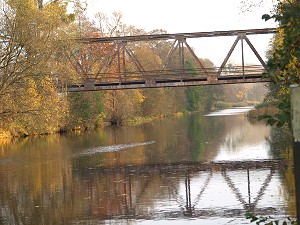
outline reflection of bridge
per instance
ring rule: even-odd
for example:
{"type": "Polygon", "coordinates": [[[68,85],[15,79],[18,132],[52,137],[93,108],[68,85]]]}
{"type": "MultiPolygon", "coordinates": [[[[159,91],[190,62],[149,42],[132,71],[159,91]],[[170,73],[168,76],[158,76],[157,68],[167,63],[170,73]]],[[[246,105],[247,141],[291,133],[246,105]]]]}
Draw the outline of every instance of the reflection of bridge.
{"type": "MultiPolygon", "coordinates": [[[[111,176],[116,177],[115,174],[119,174],[120,180],[115,182],[119,183],[116,188],[118,196],[124,196],[121,204],[124,209],[121,214],[115,215],[109,214],[105,219],[113,219],[116,215],[118,218],[135,219],[175,218],[194,217],[210,217],[214,216],[221,217],[237,217],[244,216],[246,212],[251,212],[262,215],[275,215],[282,214],[285,209],[270,207],[258,207],[258,203],[262,198],[276,171],[284,168],[286,164],[283,161],[271,160],[265,161],[233,162],[205,163],[185,163],[157,165],[126,166],[118,168],[112,168],[88,169],[87,173],[91,174],[98,180],[100,176],[106,177],[111,176]],[[177,207],[173,207],[169,210],[150,212],[149,211],[142,213],[138,203],[143,196],[148,196],[153,193],[148,193],[155,176],[162,176],[163,183],[159,185],[167,186],[171,193],[172,197],[177,204],[177,207]],[[229,188],[236,200],[240,203],[241,207],[234,206],[233,208],[228,207],[222,208],[202,207],[205,203],[201,201],[205,195],[204,192],[208,190],[213,178],[220,175],[223,179],[222,188],[229,188]],[[247,197],[243,196],[240,189],[236,184],[231,172],[247,174],[247,197]],[[251,178],[257,172],[263,171],[266,177],[262,180],[261,186],[255,195],[251,190],[251,178]],[[184,178],[184,194],[179,192],[177,179],[173,180],[174,175],[184,178]],[[137,176],[147,177],[147,182],[140,186],[137,185],[135,178],[137,176]],[[194,189],[191,181],[198,176],[203,177],[203,182],[197,182],[198,189],[194,189]]],[[[114,189],[109,191],[115,192],[114,189]]],[[[154,202],[155,205],[159,203],[154,202]]]]}
{"type": "MultiPolygon", "coordinates": [[[[100,38],[87,38],[79,40],[85,44],[94,45],[94,50],[103,51],[105,45],[110,47],[105,57],[98,57],[95,61],[99,64],[96,72],[91,72],[91,70],[86,68],[82,59],[78,59],[76,63],[76,67],[79,73],[82,74],[83,83],[69,85],[68,91],[72,92],[77,91],[104,90],[110,90],[140,88],[167,87],[171,87],[222,84],[245,83],[267,82],[271,80],[263,77],[263,74],[267,72],[266,64],[248,37],[250,35],[269,34],[277,32],[275,28],[268,28],[264,29],[240,30],[189,33],[163,34],[100,38]],[[193,50],[187,42],[187,39],[191,39],[209,37],[220,37],[222,36],[236,36],[235,40],[224,59],[222,65],[219,67],[206,68],[196,55],[193,50]],[[171,47],[162,64],[157,66],[161,69],[151,70],[147,70],[144,65],[145,63],[136,55],[134,49],[134,44],[138,42],[141,45],[147,45],[159,41],[169,41],[173,40],[171,47]],[[228,61],[238,42],[241,42],[241,66],[226,66],[228,61]],[[244,57],[244,41],[246,42],[260,63],[260,65],[247,66],[244,57]],[[186,68],[185,61],[187,53],[197,63],[197,68],[193,69],[186,68]],[[171,61],[175,62],[178,68],[168,66],[171,61]],[[131,65],[130,70],[128,65],[131,65]]],[[[89,58],[92,56],[88,55],[81,58],[89,58]]]]}

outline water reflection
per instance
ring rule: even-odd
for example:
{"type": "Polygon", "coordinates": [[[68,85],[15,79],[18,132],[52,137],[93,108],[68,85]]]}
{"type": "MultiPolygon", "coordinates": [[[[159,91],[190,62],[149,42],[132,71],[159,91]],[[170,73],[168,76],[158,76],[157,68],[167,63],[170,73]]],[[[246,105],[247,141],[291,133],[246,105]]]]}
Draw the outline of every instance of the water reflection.
{"type": "Polygon", "coordinates": [[[287,203],[281,193],[287,193],[282,177],[285,166],[274,160],[266,140],[270,132],[269,128],[260,123],[249,123],[243,115],[207,117],[197,114],[174,119],[166,119],[134,127],[117,127],[88,132],[78,135],[72,134],[30,138],[16,140],[12,143],[5,143],[0,148],[0,224],[99,224],[106,223],[145,224],[149,221],[153,224],[165,224],[169,221],[178,221],[178,224],[198,222],[206,224],[221,224],[240,221],[245,223],[244,212],[249,210],[262,215],[286,215],[287,203]]]}
{"type": "Polygon", "coordinates": [[[105,169],[98,169],[82,171],[75,174],[77,180],[84,182],[78,186],[86,186],[81,194],[88,200],[87,206],[92,207],[88,215],[82,216],[94,219],[110,219],[123,218],[151,220],[166,219],[225,217],[226,218],[243,217],[246,211],[250,211],[260,215],[281,215],[285,213],[286,207],[280,189],[275,190],[273,185],[277,186],[280,182],[279,168],[283,166],[272,161],[266,162],[243,162],[242,169],[239,165],[225,164],[188,164],[164,165],[134,167],[129,167],[105,169]]]}

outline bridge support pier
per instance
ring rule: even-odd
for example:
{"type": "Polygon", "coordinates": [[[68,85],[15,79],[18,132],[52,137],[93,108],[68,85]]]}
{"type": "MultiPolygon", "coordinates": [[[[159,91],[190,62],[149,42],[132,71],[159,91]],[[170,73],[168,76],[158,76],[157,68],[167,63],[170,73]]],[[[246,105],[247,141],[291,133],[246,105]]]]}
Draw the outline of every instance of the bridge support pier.
{"type": "Polygon", "coordinates": [[[292,125],[294,142],[293,143],[294,168],[295,183],[296,205],[297,221],[299,225],[300,221],[300,88],[298,85],[295,85],[291,86],[291,105],[292,125]]]}

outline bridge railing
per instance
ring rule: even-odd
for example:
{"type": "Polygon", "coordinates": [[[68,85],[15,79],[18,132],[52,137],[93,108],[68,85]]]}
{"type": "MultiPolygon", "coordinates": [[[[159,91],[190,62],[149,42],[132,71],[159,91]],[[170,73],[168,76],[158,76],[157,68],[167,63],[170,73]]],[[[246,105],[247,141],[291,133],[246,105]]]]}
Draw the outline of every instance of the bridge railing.
{"type": "Polygon", "coordinates": [[[189,69],[183,69],[161,70],[137,71],[109,72],[103,73],[102,72],[98,78],[94,78],[94,74],[84,74],[82,77],[82,83],[78,84],[83,84],[86,80],[90,80],[97,84],[97,83],[116,82],[123,83],[121,82],[140,81],[164,81],[185,80],[202,79],[206,79],[210,76],[214,76],[219,78],[229,76],[237,76],[241,77],[251,75],[261,75],[266,72],[265,68],[260,65],[251,65],[243,67],[241,66],[227,67],[223,68],[221,73],[219,76],[218,73],[220,67],[189,69]]]}

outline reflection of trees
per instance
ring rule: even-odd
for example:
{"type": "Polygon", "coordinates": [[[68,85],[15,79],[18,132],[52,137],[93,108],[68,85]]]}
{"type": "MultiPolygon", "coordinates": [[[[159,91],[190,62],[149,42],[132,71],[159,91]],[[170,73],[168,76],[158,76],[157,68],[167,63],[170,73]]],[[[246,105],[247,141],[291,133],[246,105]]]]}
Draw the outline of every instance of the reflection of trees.
{"type": "Polygon", "coordinates": [[[288,205],[288,209],[289,215],[296,215],[295,191],[294,174],[294,168],[292,164],[293,161],[292,144],[293,137],[292,136],[291,130],[285,127],[272,127],[268,141],[270,145],[271,154],[272,154],[274,158],[282,158],[287,161],[288,165],[285,171],[280,171],[281,175],[282,183],[284,184],[285,188],[284,196],[288,205]]]}
{"type": "MultiPolygon", "coordinates": [[[[107,127],[103,130],[99,130],[95,132],[91,132],[87,135],[82,135],[80,140],[74,139],[72,143],[72,148],[77,148],[81,150],[83,149],[96,148],[103,146],[110,146],[124,144],[130,144],[138,142],[142,143],[150,141],[146,139],[145,134],[142,127],[119,127],[107,127]]],[[[102,165],[105,166],[120,166],[128,164],[134,164],[136,165],[145,163],[145,146],[139,146],[133,148],[119,151],[115,151],[104,153],[97,153],[90,155],[86,157],[75,157],[73,163],[76,168],[80,168],[97,165],[98,166],[102,165]]]]}
{"type": "Polygon", "coordinates": [[[265,140],[265,138],[269,136],[270,128],[266,126],[262,123],[258,123],[252,124],[246,122],[247,120],[244,115],[239,115],[241,116],[230,116],[226,117],[225,124],[225,128],[224,133],[226,134],[225,137],[224,141],[221,145],[225,146],[228,151],[237,151],[242,148],[244,147],[242,146],[252,145],[256,143],[259,143],[265,140]]]}
{"type": "Polygon", "coordinates": [[[5,220],[5,224],[38,224],[38,221],[45,221],[43,223],[47,223],[46,221],[63,221],[64,215],[59,211],[65,211],[60,207],[72,198],[71,193],[72,185],[72,168],[68,162],[64,158],[65,151],[63,153],[60,137],[59,135],[54,135],[46,138],[42,137],[22,139],[11,145],[4,157],[11,160],[1,166],[1,171],[6,171],[0,173],[0,178],[1,182],[0,189],[0,200],[3,211],[2,216],[5,220]],[[43,151],[43,149],[51,149],[51,157],[47,150],[43,151]],[[51,211],[54,213],[47,213],[51,211]]]}
{"type": "Polygon", "coordinates": [[[167,119],[151,124],[147,124],[144,126],[146,131],[147,140],[155,140],[157,144],[150,147],[156,146],[148,151],[146,151],[148,163],[170,162],[191,161],[212,160],[217,153],[217,148],[215,147],[222,138],[223,134],[224,120],[218,120],[218,118],[213,118],[213,119],[204,117],[200,114],[196,114],[187,117],[183,117],[178,120],[174,120],[173,118],[167,119]]]}
{"type": "Polygon", "coordinates": [[[141,142],[155,141],[155,143],[148,146],[143,146],[137,147],[123,151],[101,154],[95,154],[93,157],[79,158],[75,161],[76,167],[82,165],[86,166],[91,165],[121,166],[128,164],[161,163],[187,161],[210,161],[215,159],[219,152],[220,146],[225,146],[230,151],[236,151],[245,145],[262,142],[270,129],[261,123],[249,124],[244,116],[209,117],[205,117],[200,114],[195,114],[188,116],[184,116],[178,119],[168,118],[150,123],[134,127],[105,128],[105,132],[99,133],[99,135],[92,135],[86,137],[82,136],[80,141],[74,139],[73,148],[83,147],[89,143],[93,146],[103,146],[141,142]]]}
{"type": "Polygon", "coordinates": [[[270,145],[271,154],[276,158],[282,158],[283,156],[283,151],[287,149],[290,149],[292,145],[292,135],[291,130],[285,127],[277,128],[279,127],[272,127],[271,129],[270,136],[268,140],[268,141],[270,145]]]}

